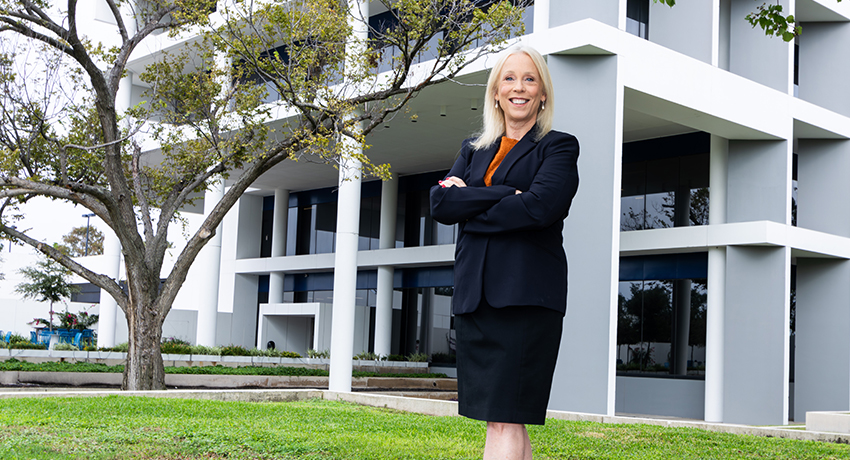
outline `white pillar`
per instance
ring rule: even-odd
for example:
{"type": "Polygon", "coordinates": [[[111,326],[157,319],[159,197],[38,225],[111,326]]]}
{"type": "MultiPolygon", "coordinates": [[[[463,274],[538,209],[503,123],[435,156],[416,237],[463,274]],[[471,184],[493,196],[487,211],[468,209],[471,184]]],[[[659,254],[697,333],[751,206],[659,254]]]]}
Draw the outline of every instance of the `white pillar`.
{"type": "MultiPolygon", "coordinates": [[[[360,198],[361,188],[361,164],[359,160],[350,156],[340,158],[339,173],[339,183],[333,299],[329,391],[351,392],[352,361],[354,344],[356,280],[357,272],[357,254],[359,243],[360,198]]],[[[349,20],[352,27],[352,33],[347,44],[346,68],[356,74],[361,61],[357,58],[364,48],[368,35],[369,4],[367,0],[349,0],[348,5],[350,10],[349,20]]],[[[351,139],[344,136],[340,141],[348,144],[347,152],[352,153],[362,148],[351,139]]]]}
{"type": "MultiPolygon", "coordinates": [[[[288,214],[289,191],[285,189],[280,188],[275,190],[272,232],[272,238],[271,257],[285,257],[288,214]]],[[[284,272],[271,272],[269,282],[269,303],[283,303],[283,296],[284,272]]]]}
{"type": "MultiPolygon", "coordinates": [[[[195,265],[200,269],[201,289],[199,293],[199,304],[196,340],[198,345],[207,346],[215,346],[216,336],[219,289],[219,284],[221,257],[222,226],[219,225],[215,233],[202,250],[195,265]]],[[[205,193],[204,216],[208,216],[224,196],[224,186],[223,181],[219,180],[210,185],[210,189],[205,193]]]]}
{"type": "MultiPolygon", "coordinates": [[[[375,329],[375,337],[374,352],[378,355],[385,356],[391,354],[392,320],[393,288],[394,266],[378,266],[375,329]]],[[[397,215],[398,186],[397,179],[392,178],[382,184],[380,219],[379,249],[389,249],[395,246],[396,223],[397,215]]]]}
{"type": "Polygon", "coordinates": [[[550,0],[535,0],[534,5],[533,28],[533,32],[540,32],[549,29],[549,6],[550,0]]]}
{"type": "MultiPolygon", "coordinates": [[[[709,422],[723,422],[724,380],[725,301],[726,283],[726,247],[709,247],[708,260],[707,290],[706,351],[706,369],[704,407],[705,420],[709,422]]],[[[710,194],[709,225],[718,225],[726,222],[728,148],[728,140],[712,134],[710,152],[710,194]]]]}
{"type": "Polygon", "coordinates": [[[335,259],[334,271],[332,325],[329,390],[340,392],[350,392],[352,367],[355,318],[355,305],[360,207],[361,163],[353,158],[344,158],[340,165],[335,259]]]}
{"type": "MultiPolygon", "coordinates": [[[[114,298],[106,291],[101,288],[99,312],[98,331],[97,347],[115,347],[116,323],[118,316],[118,305],[114,298]]],[[[106,261],[104,265],[104,274],[118,281],[120,277],[121,244],[117,237],[111,230],[104,231],[104,240],[103,244],[104,250],[103,256],[106,261]]]]}

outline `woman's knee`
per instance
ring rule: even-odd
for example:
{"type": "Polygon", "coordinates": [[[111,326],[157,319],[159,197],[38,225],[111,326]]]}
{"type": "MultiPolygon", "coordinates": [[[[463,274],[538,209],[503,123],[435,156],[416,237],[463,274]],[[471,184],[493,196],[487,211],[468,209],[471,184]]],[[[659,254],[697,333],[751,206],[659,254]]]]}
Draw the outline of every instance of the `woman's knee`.
{"type": "Polygon", "coordinates": [[[522,424],[509,423],[497,422],[487,422],[487,428],[497,433],[525,432],[525,426],[522,424]]]}

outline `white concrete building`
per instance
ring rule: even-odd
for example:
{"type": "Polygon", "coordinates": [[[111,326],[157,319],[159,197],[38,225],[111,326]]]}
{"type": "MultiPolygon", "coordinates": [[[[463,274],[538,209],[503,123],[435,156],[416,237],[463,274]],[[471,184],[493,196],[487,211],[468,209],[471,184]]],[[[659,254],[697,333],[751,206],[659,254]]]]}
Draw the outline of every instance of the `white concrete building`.
{"type": "MultiPolygon", "coordinates": [[[[801,22],[804,32],[794,44],[767,37],[743,18],[761,3],[747,0],[705,0],[681,2],[672,8],[645,0],[539,0],[527,10],[527,34],[520,39],[546,54],[555,84],[555,128],[576,135],[581,143],[580,186],[563,234],[570,265],[568,310],[551,400],[551,408],[602,414],[626,413],[674,416],[733,423],[784,424],[812,410],[850,410],[850,214],[839,209],[850,190],[850,87],[844,78],[850,51],[850,4],[826,0],[781,0],[782,5],[801,22]]],[[[353,353],[370,350],[382,354],[449,353],[452,335],[451,298],[455,228],[436,223],[429,216],[428,189],[451,167],[461,142],[479,127],[483,88],[446,83],[429,89],[409,105],[417,120],[399,116],[369,138],[372,161],[392,163],[393,181],[340,184],[337,170],[324,165],[285,162],[260,178],[231,211],[221,226],[221,243],[196,264],[167,325],[183,324],[189,341],[264,347],[272,340],[280,350],[328,349],[338,327],[353,335],[353,353]],[[357,228],[358,251],[340,256],[336,230],[357,228]],[[335,296],[334,272],[356,274],[355,296],[335,296]],[[348,319],[330,328],[343,311],[348,319]]],[[[162,37],[130,66],[134,72],[164,49],[181,45],[162,37]]],[[[463,79],[465,83],[484,83],[492,59],[471,65],[463,79]]],[[[142,92],[134,76],[130,102],[142,92]]],[[[372,5],[372,17],[384,13],[372,5]]]]}

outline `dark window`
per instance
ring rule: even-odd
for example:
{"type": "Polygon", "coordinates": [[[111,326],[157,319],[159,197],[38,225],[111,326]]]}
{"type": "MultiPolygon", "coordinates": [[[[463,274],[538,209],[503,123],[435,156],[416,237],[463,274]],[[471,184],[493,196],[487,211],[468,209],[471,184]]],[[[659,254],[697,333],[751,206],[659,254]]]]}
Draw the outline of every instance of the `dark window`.
{"type": "Polygon", "coordinates": [[[649,9],[649,0],[628,0],[627,5],[627,10],[626,31],[641,38],[648,39],[649,9]]]}
{"type": "Polygon", "coordinates": [[[628,143],[623,145],[623,160],[621,194],[621,231],[626,231],[684,226],[706,225],[708,221],[709,201],[709,136],[705,133],[693,134],[628,143]]]}
{"type": "Polygon", "coordinates": [[[617,366],[619,372],[651,376],[685,375],[704,376],[705,359],[707,295],[707,255],[703,253],[620,258],[620,277],[618,301],[617,366]]]}
{"type": "Polygon", "coordinates": [[[370,250],[379,249],[380,219],[381,196],[361,198],[360,222],[359,231],[359,250],[370,250]]]}
{"type": "Polygon", "coordinates": [[[793,76],[794,82],[794,96],[798,96],[797,95],[799,84],[799,74],[800,52],[800,48],[799,43],[797,39],[795,39],[794,50],[794,72],[793,76]]]}
{"type": "Polygon", "coordinates": [[[274,196],[268,196],[263,198],[263,206],[261,228],[261,244],[260,257],[270,257],[272,250],[273,219],[274,211],[274,196]]]}
{"type": "Polygon", "coordinates": [[[792,226],[797,226],[797,213],[798,183],[798,154],[794,152],[792,163],[792,198],[791,221],[792,226]]]}

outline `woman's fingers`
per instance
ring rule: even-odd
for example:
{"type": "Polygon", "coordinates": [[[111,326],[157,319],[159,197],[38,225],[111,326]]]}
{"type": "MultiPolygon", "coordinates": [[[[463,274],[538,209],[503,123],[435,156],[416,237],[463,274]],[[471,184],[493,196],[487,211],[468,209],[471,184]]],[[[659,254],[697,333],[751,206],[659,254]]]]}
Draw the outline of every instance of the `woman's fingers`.
{"type": "Polygon", "coordinates": [[[461,179],[455,176],[451,176],[439,182],[439,186],[440,185],[444,188],[454,186],[462,187],[466,187],[465,182],[461,179]]]}

